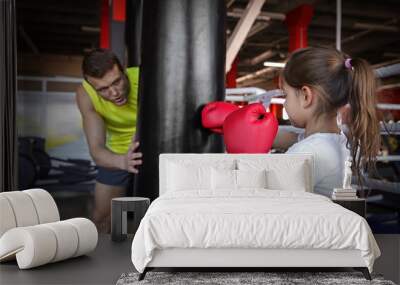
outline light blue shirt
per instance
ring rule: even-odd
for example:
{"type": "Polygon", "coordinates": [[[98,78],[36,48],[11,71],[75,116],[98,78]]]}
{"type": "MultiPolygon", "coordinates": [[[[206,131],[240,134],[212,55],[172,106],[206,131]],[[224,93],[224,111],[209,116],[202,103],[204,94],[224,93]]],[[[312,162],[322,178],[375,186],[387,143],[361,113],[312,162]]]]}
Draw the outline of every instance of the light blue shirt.
{"type": "Polygon", "coordinates": [[[342,131],[340,134],[328,133],[316,133],[304,138],[303,134],[299,134],[299,141],[289,148],[286,153],[309,153],[313,154],[314,160],[314,192],[326,196],[331,197],[334,188],[341,188],[342,186],[344,175],[344,165],[345,161],[350,154],[350,151],[346,148],[347,139],[344,133],[342,131]]]}

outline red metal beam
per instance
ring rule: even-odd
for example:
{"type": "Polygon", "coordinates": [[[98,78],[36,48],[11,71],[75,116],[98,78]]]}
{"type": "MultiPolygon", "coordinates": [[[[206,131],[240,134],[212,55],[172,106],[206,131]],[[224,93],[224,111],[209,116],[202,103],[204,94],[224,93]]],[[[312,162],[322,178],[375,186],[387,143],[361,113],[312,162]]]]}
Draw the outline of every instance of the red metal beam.
{"type": "Polygon", "coordinates": [[[126,19],[126,0],[113,0],[113,20],[116,21],[124,22],[126,19]]]}
{"type": "Polygon", "coordinates": [[[110,46],[110,12],[109,1],[107,0],[102,0],[101,13],[100,34],[100,47],[103,48],[108,49],[110,46]]]}
{"type": "Polygon", "coordinates": [[[314,10],[313,6],[308,4],[303,4],[294,9],[289,12],[286,16],[285,22],[288,27],[289,33],[289,53],[297,49],[307,47],[308,43],[308,27],[311,21],[312,15],[313,17],[314,10]]]}

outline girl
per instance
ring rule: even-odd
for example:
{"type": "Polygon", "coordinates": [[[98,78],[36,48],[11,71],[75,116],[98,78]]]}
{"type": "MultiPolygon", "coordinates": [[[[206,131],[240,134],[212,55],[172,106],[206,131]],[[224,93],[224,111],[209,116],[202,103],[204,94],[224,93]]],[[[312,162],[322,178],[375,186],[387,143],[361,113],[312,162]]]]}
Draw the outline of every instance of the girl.
{"type": "Polygon", "coordinates": [[[298,50],[291,55],[283,71],[281,78],[281,87],[286,96],[285,108],[293,126],[305,129],[303,134],[297,135],[290,133],[279,133],[274,143],[274,147],[289,147],[286,153],[312,153],[314,157],[314,192],[328,196],[332,195],[333,188],[342,188],[344,163],[348,156],[352,157],[353,165],[353,172],[360,178],[360,171],[366,168],[368,171],[373,166],[380,147],[380,130],[376,108],[376,81],[373,70],[365,60],[356,58],[351,58],[339,51],[328,48],[307,48],[298,50]],[[351,105],[347,124],[349,132],[345,135],[337,125],[337,118],[338,110],[347,104],[351,105]]]}

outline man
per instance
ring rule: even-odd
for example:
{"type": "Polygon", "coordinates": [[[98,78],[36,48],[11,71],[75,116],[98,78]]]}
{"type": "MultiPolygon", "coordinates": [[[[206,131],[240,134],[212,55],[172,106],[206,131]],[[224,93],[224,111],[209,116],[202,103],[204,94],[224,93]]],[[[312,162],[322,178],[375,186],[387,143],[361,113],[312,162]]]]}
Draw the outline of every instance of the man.
{"type": "Polygon", "coordinates": [[[138,173],[138,167],[141,163],[142,153],[136,152],[139,145],[134,139],[136,128],[138,78],[139,71],[137,67],[129,68],[124,71],[118,59],[111,51],[103,49],[95,49],[84,57],[82,67],[84,82],[78,89],[76,95],[76,100],[83,119],[83,126],[91,155],[98,167],[98,174],[95,187],[95,206],[93,214],[93,219],[100,232],[110,232],[110,202],[112,198],[122,196],[126,193],[127,189],[132,183],[132,177],[134,173],[138,173]]]}

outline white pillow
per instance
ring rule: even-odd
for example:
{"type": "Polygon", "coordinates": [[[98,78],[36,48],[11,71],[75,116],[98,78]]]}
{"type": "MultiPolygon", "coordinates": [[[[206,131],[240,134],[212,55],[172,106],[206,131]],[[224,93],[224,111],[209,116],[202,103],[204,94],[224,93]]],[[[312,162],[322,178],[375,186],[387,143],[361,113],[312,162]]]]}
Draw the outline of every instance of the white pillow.
{"type": "Polygon", "coordinates": [[[173,163],[169,163],[167,184],[167,189],[170,191],[181,191],[197,189],[198,190],[207,189],[211,189],[211,179],[210,175],[211,167],[186,166],[184,165],[173,163]]]}
{"type": "Polygon", "coordinates": [[[214,190],[223,189],[236,190],[236,184],[237,186],[236,179],[236,170],[232,170],[226,169],[228,170],[212,168],[211,173],[211,180],[212,186],[210,187],[214,190]]]}
{"type": "Polygon", "coordinates": [[[211,168],[222,169],[235,169],[236,161],[232,159],[229,160],[225,159],[216,160],[204,159],[175,159],[167,161],[166,168],[167,166],[166,173],[167,174],[166,181],[166,191],[202,190],[211,190],[211,168]]]}
{"type": "Polygon", "coordinates": [[[260,159],[254,160],[238,159],[238,170],[254,170],[265,169],[267,173],[267,188],[275,190],[304,191],[309,191],[312,187],[309,180],[311,170],[307,161],[288,158],[282,159],[260,159]]]}
{"type": "Polygon", "coordinates": [[[263,170],[236,170],[237,182],[237,187],[240,188],[266,188],[268,187],[267,178],[267,172],[264,168],[263,170]]]}
{"type": "Polygon", "coordinates": [[[286,173],[281,170],[272,169],[267,172],[268,188],[276,190],[302,191],[305,192],[307,191],[307,178],[305,174],[304,166],[300,165],[295,165],[298,166],[291,169],[286,173]]]}
{"type": "Polygon", "coordinates": [[[267,188],[267,178],[265,170],[256,170],[252,171],[246,170],[228,170],[218,169],[212,168],[211,173],[211,180],[212,184],[211,188],[214,190],[222,190],[220,189],[229,190],[237,190],[243,188],[267,188]]]}

